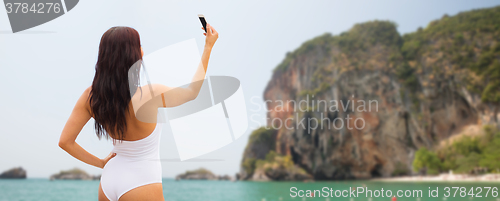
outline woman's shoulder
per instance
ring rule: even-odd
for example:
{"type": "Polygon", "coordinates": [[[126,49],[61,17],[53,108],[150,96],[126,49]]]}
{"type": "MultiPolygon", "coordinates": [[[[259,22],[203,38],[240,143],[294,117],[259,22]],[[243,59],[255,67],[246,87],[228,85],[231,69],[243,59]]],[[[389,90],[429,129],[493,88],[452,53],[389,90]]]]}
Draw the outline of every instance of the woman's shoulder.
{"type": "Polygon", "coordinates": [[[153,92],[155,93],[153,94],[158,94],[158,95],[167,91],[171,89],[171,88],[165,85],[156,83],[157,84],[151,84],[153,92]]]}
{"type": "Polygon", "coordinates": [[[149,100],[159,96],[163,93],[170,90],[170,87],[167,86],[162,84],[149,84],[147,85],[143,85],[139,87],[132,97],[132,101],[136,103],[141,102],[149,101],[149,100]],[[140,89],[140,93],[136,92],[140,89]],[[145,99],[144,98],[144,97],[149,97],[145,99]]]}
{"type": "Polygon", "coordinates": [[[92,91],[92,85],[88,87],[87,87],[84,92],[86,94],[90,95],[91,89],[92,91]]]}
{"type": "Polygon", "coordinates": [[[88,86],[90,87],[87,87],[81,95],[83,97],[87,100],[87,103],[90,96],[90,93],[92,89],[92,86],[88,86]]]}

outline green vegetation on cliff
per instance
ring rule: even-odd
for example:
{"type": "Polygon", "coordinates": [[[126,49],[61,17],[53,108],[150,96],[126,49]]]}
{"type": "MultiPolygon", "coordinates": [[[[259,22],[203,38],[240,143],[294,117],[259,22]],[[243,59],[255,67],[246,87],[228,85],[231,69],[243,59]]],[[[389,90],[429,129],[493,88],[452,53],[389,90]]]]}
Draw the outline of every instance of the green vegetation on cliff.
{"type": "Polygon", "coordinates": [[[338,46],[346,53],[356,54],[357,52],[366,50],[369,47],[374,46],[380,44],[394,48],[399,49],[403,41],[396,29],[396,24],[392,22],[386,21],[382,21],[374,20],[376,21],[371,21],[354,25],[348,32],[344,32],[336,37],[332,37],[333,44],[338,46]]]}
{"type": "Polygon", "coordinates": [[[242,163],[242,169],[245,173],[242,177],[242,179],[250,179],[251,176],[255,174],[261,174],[261,176],[274,180],[304,180],[311,179],[311,176],[303,169],[295,165],[292,160],[291,156],[287,155],[282,155],[275,152],[275,144],[276,130],[263,127],[253,131],[251,135],[245,151],[242,163]]]}
{"type": "MultiPolygon", "coordinates": [[[[481,9],[460,13],[452,17],[446,15],[441,19],[433,21],[424,29],[420,28],[415,32],[400,36],[396,29],[396,25],[392,22],[386,21],[373,21],[357,24],[351,29],[336,36],[326,33],[305,42],[293,52],[288,52],[282,62],[275,68],[274,72],[286,70],[293,62],[298,61],[300,57],[317,54],[318,51],[329,52],[334,47],[338,48],[342,53],[359,58],[359,60],[350,60],[350,64],[355,68],[369,68],[363,52],[369,47],[380,43],[394,49],[390,56],[393,69],[402,82],[414,93],[420,85],[417,74],[432,73],[436,79],[453,77],[453,72],[463,69],[468,70],[471,75],[464,78],[467,82],[468,89],[481,94],[482,101],[496,103],[500,102],[500,61],[500,44],[496,39],[500,38],[500,6],[488,9],[481,9]],[[432,52],[436,50],[442,51],[444,55],[439,55],[436,62],[422,64],[423,60],[435,57],[432,52]],[[473,38],[480,36],[492,39],[483,43],[474,43],[473,38]],[[422,71],[423,65],[431,65],[432,72],[422,71]]],[[[327,89],[328,82],[323,82],[323,86],[313,90],[303,91],[300,95],[315,94],[327,89]]],[[[323,76],[320,72],[317,76],[323,76]]]]}
{"type": "Polygon", "coordinates": [[[430,151],[423,147],[417,151],[413,165],[415,171],[427,170],[427,174],[436,174],[440,172],[445,172],[451,170],[461,173],[472,173],[479,168],[487,172],[499,172],[500,168],[500,131],[497,130],[490,126],[484,126],[484,135],[474,136],[464,136],[448,145],[436,151],[430,151]]]}
{"type": "MultiPolygon", "coordinates": [[[[396,29],[396,25],[392,22],[375,20],[373,21],[357,24],[353,28],[347,32],[344,32],[337,36],[333,36],[329,33],[326,33],[320,36],[314,38],[303,43],[299,48],[292,52],[287,53],[284,60],[273,71],[283,71],[287,69],[293,61],[301,56],[305,56],[309,54],[315,55],[318,51],[329,52],[333,46],[341,49],[341,51],[347,54],[354,55],[358,54],[366,49],[367,47],[379,44],[390,46],[393,46],[396,50],[401,46],[403,41],[396,29]]],[[[358,61],[362,63],[362,60],[358,61]]]]}
{"type": "Polygon", "coordinates": [[[425,170],[427,174],[438,174],[441,168],[441,162],[435,153],[426,149],[427,148],[423,147],[416,152],[414,161],[413,162],[413,167],[414,171],[420,171],[425,170]]]}
{"type": "Polygon", "coordinates": [[[265,175],[269,178],[273,180],[304,180],[311,179],[311,176],[303,169],[295,165],[292,160],[291,156],[287,155],[283,155],[276,153],[273,149],[267,154],[265,159],[257,159],[255,162],[255,169],[253,172],[259,171],[265,175]]]}
{"type": "Polygon", "coordinates": [[[278,71],[282,71],[286,70],[293,60],[298,58],[298,56],[299,56],[312,53],[313,54],[314,54],[314,50],[319,48],[319,49],[323,48],[329,50],[331,40],[331,36],[332,37],[330,33],[326,33],[322,35],[321,35],[303,43],[299,48],[292,52],[287,52],[285,58],[274,70],[274,72],[278,71]]]}
{"type": "Polygon", "coordinates": [[[481,9],[460,13],[452,17],[445,15],[441,19],[433,21],[424,29],[420,29],[416,32],[404,35],[403,37],[404,41],[401,51],[407,61],[417,64],[412,66],[413,71],[424,72],[420,69],[426,66],[432,68],[431,73],[438,79],[447,79],[455,76],[455,73],[466,70],[469,75],[464,78],[468,89],[481,95],[482,101],[498,104],[500,101],[500,65],[499,61],[500,55],[500,44],[498,40],[500,37],[500,7],[485,9],[481,9]],[[443,54],[437,55],[433,55],[437,51],[443,54]],[[486,40],[473,40],[476,38],[482,38],[486,40]],[[436,60],[431,62],[423,60],[436,60]]]}
{"type": "MultiPolygon", "coordinates": [[[[476,34],[480,34],[484,32],[489,32],[499,34],[500,26],[500,7],[493,7],[495,8],[481,9],[466,12],[462,12],[452,17],[445,15],[441,19],[432,21],[425,29],[418,28],[417,32],[404,35],[403,38],[405,42],[402,48],[402,51],[406,58],[410,60],[416,59],[427,50],[423,44],[429,43],[431,41],[444,37],[448,37],[453,40],[454,44],[459,45],[465,45],[464,43],[465,39],[464,32],[476,34]]],[[[474,35],[468,35],[468,37],[474,37],[474,35]]]]}
{"type": "Polygon", "coordinates": [[[286,156],[278,154],[273,150],[267,154],[265,159],[260,159],[256,160],[255,167],[258,168],[262,168],[266,171],[270,171],[273,167],[278,167],[276,166],[286,169],[291,169],[294,165],[292,160],[290,156],[286,156]]]}
{"type": "Polygon", "coordinates": [[[260,127],[252,132],[250,136],[249,140],[245,149],[245,156],[242,162],[242,167],[249,175],[253,174],[256,167],[256,164],[259,159],[265,158],[266,154],[270,151],[275,149],[275,139],[276,130],[272,129],[268,129],[264,127],[260,127]]]}
{"type": "Polygon", "coordinates": [[[248,144],[252,144],[259,143],[267,145],[270,148],[268,149],[273,149],[275,148],[275,144],[273,143],[274,139],[273,135],[275,132],[275,130],[273,129],[269,129],[264,127],[260,127],[252,132],[249,138],[249,140],[248,144]]]}

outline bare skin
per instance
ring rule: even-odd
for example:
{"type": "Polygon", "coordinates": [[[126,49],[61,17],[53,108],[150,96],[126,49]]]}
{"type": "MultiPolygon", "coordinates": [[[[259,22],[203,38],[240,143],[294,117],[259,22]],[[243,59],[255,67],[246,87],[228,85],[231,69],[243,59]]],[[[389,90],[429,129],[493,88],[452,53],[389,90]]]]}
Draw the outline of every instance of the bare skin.
{"type": "MultiPolygon", "coordinates": [[[[59,144],[60,147],[74,157],[83,162],[101,168],[103,168],[108,161],[117,155],[111,152],[107,157],[101,159],[91,154],[76,143],[76,138],[82,129],[92,116],[90,105],[88,101],[91,87],[88,87],[79,98],[70,116],[65,125],[60,137],[59,144]]],[[[153,86],[153,93],[158,95],[144,107],[156,110],[160,107],[164,107],[159,95],[164,94],[166,107],[174,107],[185,103],[196,98],[203,83],[199,81],[204,79],[208,63],[212,48],[218,37],[218,33],[211,25],[207,24],[207,33],[203,33],[206,37],[204,51],[201,58],[200,64],[192,80],[192,83],[186,88],[174,88],[157,84],[153,86]]],[[[135,141],[146,137],[154,131],[157,123],[146,123],[137,119],[133,110],[129,110],[129,114],[126,116],[127,126],[124,140],[129,141],[135,141]]],[[[127,192],[119,198],[120,201],[136,200],[153,201],[164,200],[163,192],[161,183],[154,183],[135,188],[127,192]]],[[[98,195],[99,201],[108,201],[102,190],[101,185],[99,185],[99,191],[98,195]]],[[[128,105],[132,107],[132,102],[128,105]]]]}

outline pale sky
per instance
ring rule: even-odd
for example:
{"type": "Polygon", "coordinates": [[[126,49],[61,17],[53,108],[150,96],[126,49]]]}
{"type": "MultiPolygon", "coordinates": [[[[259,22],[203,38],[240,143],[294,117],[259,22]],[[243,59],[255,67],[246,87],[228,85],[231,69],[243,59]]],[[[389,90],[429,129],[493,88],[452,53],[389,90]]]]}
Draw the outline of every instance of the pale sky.
{"type": "MultiPolygon", "coordinates": [[[[208,22],[216,28],[220,35],[213,49],[208,68],[211,75],[224,75],[236,77],[241,81],[247,105],[250,127],[244,135],[231,144],[191,161],[177,162],[171,159],[178,158],[172,136],[162,135],[160,156],[165,160],[162,164],[164,177],[172,177],[187,170],[205,167],[217,174],[228,174],[232,176],[239,170],[240,161],[250,133],[257,126],[265,124],[265,110],[256,111],[258,102],[263,107],[262,94],[274,68],[282,61],[286,53],[295,49],[307,40],[327,32],[336,35],[351,28],[354,24],[374,20],[390,20],[397,23],[399,33],[413,32],[419,27],[425,27],[430,21],[440,18],[445,14],[454,15],[461,11],[500,5],[500,1],[485,0],[481,1],[452,0],[440,1],[423,0],[413,1],[258,1],[148,1],[114,0],[106,1],[86,0],[80,2],[68,13],[52,21],[25,31],[12,34],[6,11],[0,11],[0,84],[3,88],[0,110],[3,114],[0,118],[0,172],[20,165],[26,169],[30,178],[39,177],[45,178],[62,170],[78,167],[92,174],[101,174],[101,169],[93,167],[77,160],[58,147],[60,133],[77,99],[92,82],[100,37],[111,26],[131,26],[139,31],[145,55],[177,42],[195,38],[201,51],[204,40],[197,14],[204,14],[208,22]]],[[[77,140],[82,147],[100,158],[104,157],[112,150],[112,143],[105,140],[98,140],[93,130],[92,119],[83,129],[77,140]]]]}

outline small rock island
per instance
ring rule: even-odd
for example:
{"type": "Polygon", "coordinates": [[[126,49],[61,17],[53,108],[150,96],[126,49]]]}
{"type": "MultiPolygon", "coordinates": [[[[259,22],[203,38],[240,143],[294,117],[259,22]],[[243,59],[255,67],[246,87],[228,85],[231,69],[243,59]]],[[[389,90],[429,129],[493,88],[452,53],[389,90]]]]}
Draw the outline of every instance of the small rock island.
{"type": "Polygon", "coordinates": [[[0,179],[25,179],[27,178],[27,174],[26,170],[25,170],[21,167],[16,167],[3,172],[3,173],[0,174],[0,179]]]}
{"type": "Polygon", "coordinates": [[[74,168],[69,170],[64,171],[60,171],[60,172],[51,176],[50,175],[50,180],[100,180],[100,175],[93,176],[78,168],[74,168]]]}
{"type": "Polygon", "coordinates": [[[216,175],[210,171],[204,168],[200,168],[198,169],[189,171],[189,170],[182,174],[177,175],[175,179],[176,180],[233,180],[233,178],[231,176],[227,175],[216,175]]]}

